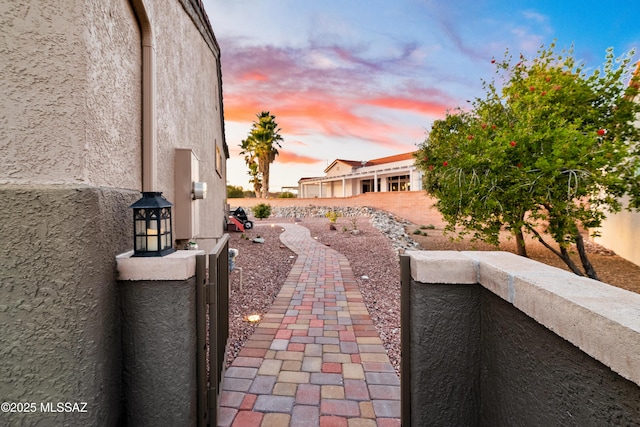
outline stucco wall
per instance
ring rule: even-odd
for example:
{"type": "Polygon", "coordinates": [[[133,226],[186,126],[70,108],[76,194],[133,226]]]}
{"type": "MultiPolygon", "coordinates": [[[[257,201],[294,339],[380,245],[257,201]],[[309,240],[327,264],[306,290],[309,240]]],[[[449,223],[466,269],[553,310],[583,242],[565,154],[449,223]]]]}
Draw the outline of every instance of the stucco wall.
{"type": "MultiPolygon", "coordinates": [[[[174,157],[176,148],[191,148],[199,159],[200,180],[208,183],[207,199],[198,202],[200,213],[200,237],[221,237],[223,230],[223,215],[226,196],[226,168],[223,160],[220,171],[216,171],[216,144],[224,159],[222,127],[219,100],[218,64],[211,50],[179,3],[175,1],[148,2],[149,11],[155,27],[156,59],[158,66],[156,77],[158,129],[158,187],[169,200],[174,200],[174,157]]],[[[199,242],[204,249],[215,244],[214,240],[203,240],[199,242]]]]}
{"type": "Polygon", "coordinates": [[[142,96],[141,35],[134,13],[128,0],[97,1],[86,1],[86,25],[84,29],[84,40],[86,52],[86,70],[85,131],[83,144],[84,156],[84,176],[86,181],[94,185],[133,189],[140,189],[142,180],[141,166],[142,152],[142,111],[141,102],[142,96]]]}
{"type": "Polygon", "coordinates": [[[84,180],[83,153],[85,137],[86,56],[83,39],[85,12],[82,2],[70,2],[62,8],[57,2],[13,2],[0,3],[0,26],[3,30],[3,37],[0,43],[0,96],[0,141],[0,182],[80,182],[84,180]],[[69,25],[75,21],[79,25],[69,25]]]}
{"type": "MultiPolygon", "coordinates": [[[[616,214],[609,214],[602,227],[598,230],[601,235],[595,238],[594,241],[612,250],[618,255],[640,266],[640,245],[637,243],[640,235],[640,212],[632,212],[624,210],[616,214]]],[[[625,204],[629,201],[625,198],[624,202],[625,204]]]]}
{"type": "Polygon", "coordinates": [[[510,304],[483,288],[482,297],[482,350],[481,383],[482,419],[480,425],[497,427],[519,425],[527,426],[554,425],[585,427],[594,427],[619,425],[632,426],[640,423],[640,387],[612,372],[609,368],[516,309],[510,304]]]}
{"type": "Polygon", "coordinates": [[[577,426],[636,425],[640,419],[640,371],[638,367],[638,350],[640,346],[640,320],[637,315],[640,297],[636,294],[508,253],[487,252],[415,251],[408,254],[401,264],[403,271],[402,299],[403,327],[411,331],[407,338],[403,335],[403,372],[411,372],[410,382],[403,382],[403,405],[410,401],[410,410],[403,412],[403,417],[411,419],[411,425],[530,426],[550,425],[577,426]]]}
{"type": "Polygon", "coordinates": [[[411,425],[420,426],[477,426],[480,414],[480,378],[478,374],[480,365],[480,315],[479,286],[412,286],[410,291],[411,315],[414,323],[409,330],[413,349],[418,350],[411,352],[411,367],[403,365],[410,372],[409,381],[413,392],[411,425]]]}
{"type": "Polygon", "coordinates": [[[119,282],[123,316],[123,345],[124,361],[123,392],[125,424],[131,426],[158,426],[167,425],[184,426],[195,425],[197,420],[196,369],[196,285],[194,276],[189,279],[180,281],[123,281],[119,282]]]}
{"type": "Polygon", "coordinates": [[[118,298],[115,277],[115,255],[130,246],[129,235],[132,225],[131,211],[126,207],[138,197],[136,192],[108,188],[2,186],[0,190],[0,205],[12,207],[0,212],[0,235],[4,236],[0,249],[0,369],[0,395],[2,401],[27,402],[60,402],[87,402],[87,413],[77,414],[0,414],[0,425],[75,425],[116,425],[120,416],[121,363],[118,298]]]}
{"type": "Polygon", "coordinates": [[[69,183],[128,188],[138,188],[140,184],[140,153],[141,123],[140,102],[141,58],[138,26],[128,1],[120,0],[110,2],[70,0],[62,6],[57,2],[4,2],[0,7],[0,25],[7,30],[0,46],[1,67],[0,96],[6,101],[0,104],[0,163],[0,183],[69,183]]]}
{"type": "MultiPolygon", "coordinates": [[[[0,4],[0,26],[11,29],[0,46],[1,67],[0,96],[7,101],[0,104],[0,149],[0,183],[69,183],[141,190],[142,92],[141,34],[129,1],[67,0],[62,8],[58,1],[6,3],[0,4]]],[[[158,167],[158,188],[170,201],[174,199],[174,149],[192,148],[200,160],[200,180],[208,183],[208,199],[199,203],[201,237],[219,237],[223,231],[222,220],[226,195],[226,165],[223,144],[218,60],[178,0],[146,3],[151,21],[156,55],[156,100],[158,167]],[[216,167],[216,144],[223,162],[216,167]]]]}
{"type": "MultiPolygon", "coordinates": [[[[122,370],[120,314],[117,298],[115,256],[132,248],[131,203],[140,197],[142,128],[142,61],[140,28],[129,1],[74,0],[0,3],[0,74],[0,204],[0,232],[4,239],[0,249],[0,395],[7,402],[87,402],[87,414],[0,414],[0,425],[117,425],[122,421],[120,396],[122,370]]],[[[200,159],[200,180],[209,183],[208,200],[199,203],[202,237],[221,236],[226,176],[216,59],[178,0],[147,1],[155,41],[158,136],[158,187],[171,200],[174,194],[173,148],[193,148],[200,159]],[[219,144],[222,162],[216,172],[215,145],[219,144]]]]}

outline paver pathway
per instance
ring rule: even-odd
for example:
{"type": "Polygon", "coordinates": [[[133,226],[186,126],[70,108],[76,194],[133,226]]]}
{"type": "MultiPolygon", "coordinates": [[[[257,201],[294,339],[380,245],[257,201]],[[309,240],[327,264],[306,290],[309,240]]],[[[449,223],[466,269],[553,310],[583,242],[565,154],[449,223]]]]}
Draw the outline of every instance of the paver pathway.
{"type": "Polygon", "coordinates": [[[400,426],[400,381],[388,357],[363,301],[349,263],[343,255],[311,238],[309,229],[297,224],[277,224],[285,229],[279,239],[299,256],[274,303],[225,374],[218,425],[250,427],[342,426],[348,427],[400,426]]]}

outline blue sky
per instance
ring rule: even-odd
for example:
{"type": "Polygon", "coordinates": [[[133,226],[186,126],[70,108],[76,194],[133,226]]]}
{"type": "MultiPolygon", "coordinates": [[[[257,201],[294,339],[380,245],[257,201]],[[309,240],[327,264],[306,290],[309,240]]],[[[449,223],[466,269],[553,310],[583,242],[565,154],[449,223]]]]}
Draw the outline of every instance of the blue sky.
{"type": "Polygon", "coordinates": [[[603,64],[606,48],[613,47],[617,56],[640,47],[640,4],[637,0],[603,1],[546,0],[542,1],[458,0],[323,0],[203,0],[222,53],[222,63],[226,137],[231,154],[228,164],[227,183],[250,189],[246,167],[240,153],[239,143],[247,136],[257,113],[265,109],[275,115],[284,140],[280,154],[271,168],[271,191],[279,191],[284,186],[294,186],[301,177],[321,176],[325,167],[335,159],[365,160],[413,151],[424,138],[433,121],[442,118],[447,110],[466,105],[466,101],[483,95],[482,80],[491,80],[494,74],[491,58],[503,58],[506,48],[514,55],[534,56],[539,47],[556,41],[559,48],[574,46],[576,57],[592,68],[603,64]]]}

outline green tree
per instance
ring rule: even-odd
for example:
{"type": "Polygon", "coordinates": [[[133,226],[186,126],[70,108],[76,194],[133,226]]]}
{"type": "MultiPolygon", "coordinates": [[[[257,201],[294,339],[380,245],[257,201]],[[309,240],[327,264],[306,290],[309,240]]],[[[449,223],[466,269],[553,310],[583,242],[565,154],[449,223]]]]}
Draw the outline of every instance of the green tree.
{"type": "Polygon", "coordinates": [[[243,198],[244,196],[244,191],[242,187],[240,186],[227,185],[227,198],[243,198]]]}
{"type": "Polygon", "coordinates": [[[273,163],[278,152],[275,146],[281,148],[280,142],[283,140],[280,134],[280,130],[274,116],[267,111],[264,111],[257,115],[258,120],[254,122],[247,138],[240,145],[242,149],[241,154],[245,156],[245,162],[249,168],[250,182],[253,184],[255,192],[263,198],[267,197],[269,189],[269,182],[270,164],[273,163]]]}
{"type": "Polygon", "coordinates": [[[587,75],[583,65],[575,62],[572,50],[555,53],[552,45],[547,49],[541,48],[537,57],[529,60],[521,54],[516,64],[507,52],[503,61],[494,61],[503,84],[483,82],[486,95],[473,101],[471,111],[456,110],[448,112],[443,120],[436,121],[416,154],[418,166],[425,172],[424,185],[426,190],[438,199],[437,206],[448,223],[448,231],[461,230],[461,234],[471,233],[473,237],[498,245],[501,229],[509,230],[515,237],[519,254],[526,256],[524,233],[531,233],[565,262],[574,273],[598,279],[587,255],[581,231],[599,227],[607,213],[640,207],[640,183],[637,175],[640,170],[640,133],[634,122],[640,112],[640,105],[633,100],[638,94],[638,76],[632,77],[632,51],[617,60],[609,49],[603,66],[587,75]],[[571,244],[576,244],[582,269],[570,257],[571,244]],[[623,206],[619,199],[626,195],[630,197],[629,206],[623,206]],[[557,247],[547,242],[548,237],[557,242],[557,247]]]}

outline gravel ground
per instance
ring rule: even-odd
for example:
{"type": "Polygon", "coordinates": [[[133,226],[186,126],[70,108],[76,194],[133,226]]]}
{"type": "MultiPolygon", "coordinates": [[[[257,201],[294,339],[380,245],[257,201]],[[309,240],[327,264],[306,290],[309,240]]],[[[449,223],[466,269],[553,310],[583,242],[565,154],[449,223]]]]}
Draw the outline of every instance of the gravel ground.
{"type": "MultiPolygon", "coordinates": [[[[389,239],[372,226],[368,217],[348,218],[342,217],[337,219],[336,230],[330,230],[327,218],[303,218],[300,224],[310,229],[312,237],[338,251],[348,258],[369,312],[387,350],[391,363],[400,373],[400,276],[397,252],[392,247],[389,239]],[[350,233],[355,227],[359,230],[358,234],[350,233]]],[[[230,276],[230,344],[227,356],[229,365],[248,337],[253,333],[256,326],[246,321],[246,316],[254,313],[262,314],[267,311],[278,293],[296,259],[296,255],[278,240],[282,230],[276,223],[293,223],[291,218],[270,218],[255,221],[255,228],[245,233],[231,233],[230,247],[240,249],[236,264],[243,269],[243,291],[239,287],[239,271],[233,271],[230,276]],[[262,244],[251,242],[254,237],[263,237],[266,241],[262,244]]],[[[615,286],[640,293],[640,268],[595,244],[588,244],[591,260],[602,280],[615,286]]],[[[455,241],[444,235],[441,227],[425,231],[426,235],[413,235],[418,226],[406,226],[407,233],[425,250],[497,250],[493,246],[467,241],[455,241]]],[[[556,267],[565,268],[563,263],[538,242],[531,240],[526,244],[530,258],[556,267]]],[[[498,250],[515,251],[514,242],[506,239],[498,250]]]]}

